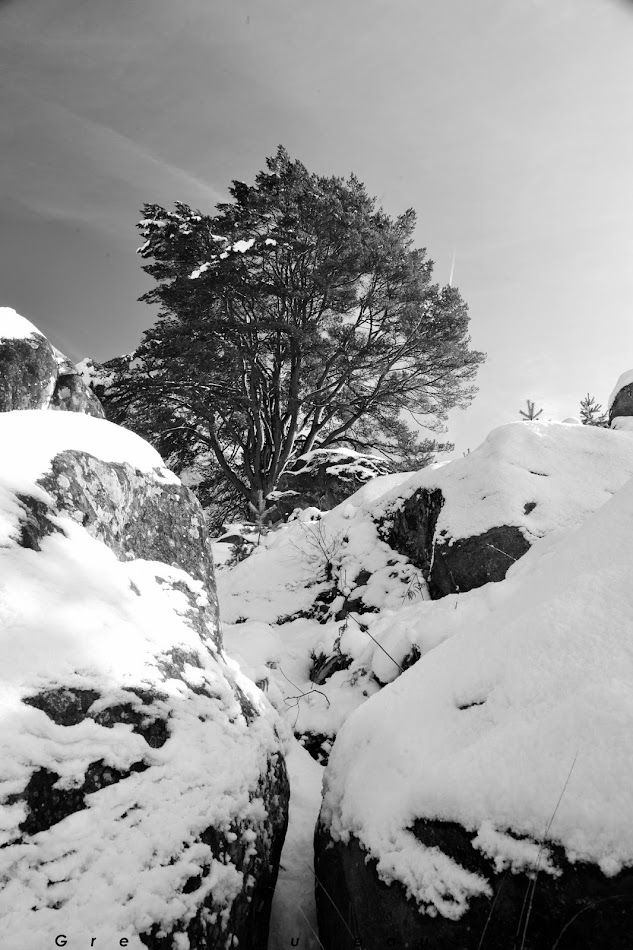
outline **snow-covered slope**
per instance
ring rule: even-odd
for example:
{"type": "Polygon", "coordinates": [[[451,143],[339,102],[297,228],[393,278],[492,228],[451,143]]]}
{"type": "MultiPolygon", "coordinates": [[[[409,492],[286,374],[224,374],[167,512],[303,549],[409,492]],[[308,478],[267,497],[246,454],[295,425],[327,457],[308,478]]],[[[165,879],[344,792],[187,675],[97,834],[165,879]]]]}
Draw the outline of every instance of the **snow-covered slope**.
{"type": "MultiPolygon", "coordinates": [[[[351,710],[379,688],[371,671],[372,639],[360,629],[358,609],[375,612],[363,614],[363,623],[373,623],[385,612],[426,596],[425,586],[420,572],[379,538],[378,528],[367,512],[354,502],[370,499],[377,487],[372,481],[349,500],[317,520],[297,520],[262,538],[260,546],[246,559],[233,568],[216,572],[226,650],[240,661],[249,676],[264,686],[271,701],[289,720],[297,734],[320,736],[327,744],[351,710]],[[317,656],[330,654],[337,645],[348,657],[357,656],[359,663],[351,676],[342,668],[316,689],[310,678],[317,656]]],[[[389,488],[398,478],[384,475],[389,488]]],[[[384,681],[396,674],[390,672],[384,681]]]]}
{"type": "Polygon", "coordinates": [[[330,513],[304,512],[303,519],[269,534],[250,558],[219,573],[219,590],[227,647],[313,752],[331,753],[322,819],[333,841],[357,840],[377,862],[382,881],[398,881],[431,913],[459,918],[473,897],[491,893],[486,878],[459,867],[451,857],[423,846],[408,830],[416,817],[460,823],[475,836],[475,847],[499,868],[554,870],[554,856],[537,845],[564,788],[566,793],[550,833],[570,860],[596,862],[606,875],[633,862],[633,836],[619,833],[633,804],[627,736],[633,724],[632,597],[627,579],[633,554],[627,526],[633,512],[633,438],[627,433],[573,424],[521,423],[498,428],[469,457],[415,473],[374,479],[330,513]],[[428,599],[420,572],[382,540],[390,518],[422,489],[441,491],[444,503],[435,528],[434,543],[448,545],[503,524],[519,529],[533,547],[509,571],[504,581],[436,600],[428,599]],[[324,657],[335,660],[334,673],[319,680],[324,657]],[[422,658],[401,676],[401,669],[418,656],[422,658]]]}
{"type": "Polygon", "coordinates": [[[562,790],[564,794],[547,835],[540,870],[553,871],[546,844],[552,842],[563,847],[569,861],[593,862],[608,876],[633,863],[633,759],[629,748],[633,725],[633,587],[630,580],[633,561],[633,482],[629,482],[615,497],[578,527],[555,540],[534,547],[501,584],[468,594],[471,607],[463,616],[458,608],[452,636],[352,716],[339,732],[330,760],[322,817],[334,841],[353,834],[377,861],[382,881],[400,881],[422,906],[450,917],[460,917],[471,898],[488,892],[488,882],[422,844],[407,830],[418,817],[451,821],[477,833],[473,846],[494,857],[500,867],[531,867],[562,790]],[[523,844],[516,837],[527,836],[532,840],[523,844]]]}
{"type": "Polygon", "coordinates": [[[633,476],[633,439],[628,433],[561,423],[516,423],[494,430],[483,444],[465,458],[410,474],[376,477],[338,507],[321,515],[305,511],[303,521],[295,521],[264,537],[252,555],[240,563],[218,572],[218,590],[227,648],[242,661],[249,676],[265,685],[270,699],[287,716],[299,735],[318,734],[328,743],[350,712],[387,683],[393,681],[413,658],[429,652],[462,625],[477,623],[488,610],[488,600],[501,595],[491,584],[480,590],[429,601],[423,574],[382,539],[381,526],[421,488],[440,489],[445,500],[435,530],[434,543],[446,545],[502,524],[515,526],[534,543],[578,525],[602,505],[633,476]],[[312,680],[319,658],[341,654],[339,669],[316,686],[312,680]]]}
{"type": "Polygon", "coordinates": [[[511,423],[493,430],[476,450],[441,467],[424,469],[384,496],[374,507],[373,516],[387,515],[420,489],[440,489],[445,500],[436,527],[437,543],[445,544],[484,533],[487,529],[500,525],[516,526],[530,542],[554,531],[579,524],[585,517],[599,507],[633,475],[633,443],[627,434],[595,427],[537,421],[511,423]]]}

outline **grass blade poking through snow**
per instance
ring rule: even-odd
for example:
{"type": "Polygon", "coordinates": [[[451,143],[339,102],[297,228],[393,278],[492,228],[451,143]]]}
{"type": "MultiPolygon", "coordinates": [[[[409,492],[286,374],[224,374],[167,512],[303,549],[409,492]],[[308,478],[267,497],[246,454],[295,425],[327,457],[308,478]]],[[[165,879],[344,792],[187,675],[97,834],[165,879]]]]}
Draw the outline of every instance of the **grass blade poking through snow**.
{"type": "Polygon", "coordinates": [[[534,876],[532,881],[528,885],[523,903],[515,940],[515,949],[516,947],[524,915],[525,915],[525,921],[520,945],[520,950],[524,950],[528,927],[533,905],[534,897],[536,889],[541,858],[544,849],[544,845],[567,788],[579,754],[577,750],[557,802],[541,840],[536,863],[534,870],[534,876]],[[526,901],[527,903],[527,914],[526,911],[526,901]]]}
{"type": "Polygon", "coordinates": [[[323,891],[341,919],[355,946],[357,945],[358,939],[350,928],[340,909],[312,867],[311,870],[319,886],[323,891]]]}
{"type": "Polygon", "coordinates": [[[308,927],[312,933],[320,947],[324,950],[325,949],[318,936],[312,927],[308,919],[301,906],[302,905],[297,905],[299,911],[305,920],[308,927]]]}

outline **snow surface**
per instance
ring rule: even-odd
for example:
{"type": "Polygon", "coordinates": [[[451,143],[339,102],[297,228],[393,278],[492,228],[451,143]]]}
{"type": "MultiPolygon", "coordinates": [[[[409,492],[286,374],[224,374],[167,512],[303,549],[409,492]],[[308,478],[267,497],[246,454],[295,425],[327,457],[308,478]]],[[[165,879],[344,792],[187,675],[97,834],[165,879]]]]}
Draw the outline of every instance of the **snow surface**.
{"type": "Polygon", "coordinates": [[[611,429],[616,430],[632,432],[633,430],[633,417],[629,416],[618,416],[613,418],[611,425],[611,429]]]}
{"type": "Polygon", "coordinates": [[[400,672],[397,663],[411,650],[411,641],[401,638],[401,656],[389,660],[373,642],[374,626],[389,612],[428,596],[420,571],[378,537],[378,529],[368,512],[354,503],[363,499],[368,505],[373,493],[398,482],[398,476],[385,476],[381,487],[379,477],[367,483],[352,497],[316,521],[295,520],[263,537],[251,555],[234,567],[217,571],[216,577],[226,649],[233,656],[240,656],[247,674],[259,682],[266,681],[267,696],[298,734],[315,733],[333,737],[350,712],[379,689],[372,659],[376,650],[375,668],[381,672],[381,682],[387,682],[400,672]],[[357,661],[353,669],[339,671],[318,688],[309,680],[315,657],[334,653],[337,648],[357,661]],[[345,622],[334,619],[348,597],[359,598],[376,613],[362,614],[362,620],[353,613],[345,622]],[[320,623],[309,615],[317,597],[327,592],[336,585],[335,598],[330,604],[327,622],[320,623]],[[327,579],[328,562],[335,577],[327,579]]]}
{"type": "Polygon", "coordinates": [[[358,480],[371,479],[383,473],[388,464],[387,460],[382,457],[365,453],[360,453],[350,449],[316,449],[308,452],[298,457],[295,464],[303,463],[300,468],[294,468],[286,472],[286,476],[294,476],[312,472],[317,468],[329,462],[326,472],[345,480],[353,478],[358,480]]]}
{"type": "Polygon", "coordinates": [[[228,651],[240,655],[250,676],[267,684],[267,695],[301,735],[312,732],[333,737],[352,710],[400,675],[400,666],[416,649],[422,656],[453,635],[460,624],[476,624],[487,614],[494,587],[429,601],[422,573],[380,539],[376,523],[421,486],[441,488],[447,499],[437,529],[472,535],[499,524],[517,524],[533,543],[576,526],[602,505],[633,476],[633,439],[625,432],[556,423],[516,423],[495,430],[478,450],[441,467],[373,478],[345,501],[316,520],[291,523],[263,537],[251,556],[235,566],[217,570],[217,585],[228,651]],[[317,689],[310,679],[315,656],[333,654],[338,650],[348,658],[350,667],[337,673],[317,689]],[[324,623],[309,616],[316,599],[332,588],[337,588],[324,623]],[[360,599],[375,612],[351,613],[346,621],[333,619],[343,606],[346,596],[360,599]],[[329,558],[334,580],[327,581],[323,568],[329,558]],[[525,501],[537,502],[537,507],[525,515],[525,501]]]}
{"type": "MultiPolygon", "coordinates": [[[[211,872],[202,887],[228,908],[242,886],[242,875],[234,866],[211,859],[210,849],[195,840],[209,825],[228,826],[234,818],[259,822],[261,804],[248,802],[272,745],[272,732],[263,717],[247,728],[237,702],[212,655],[201,649],[199,638],[179,617],[171,598],[156,581],[157,576],[195,584],[184,572],[145,562],[119,563],[104,545],[90,538],[81,527],[65,522],[66,535],[45,538],[40,552],[18,549],[0,550],[0,625],[3,654],[0,749],[0,798],[23,790],[36,764],[59,773],[63,788],[80,782],[89,763],[103,759],[106,765],[123,770],[144,757],[151,768],[88,796],[89,806],[24,843],[0,849],[0,908],[7,949],[40,950],[54,933],[71,932],[75,941],[96,934],[106,944],[128,935],[130,948],[143,948],[135,933],[155,921],[167,927],[195,912],[204,894],[181,895],[182,884],[211,860],[211,872]],[[43,712],[20,703],[23,696],[61,685],[104,692],[108,705],[131,700],[122,687],[155,687],[163,697],[159,704],[169,711],[170,740],[160,749],[149,749],[143,738],[121,723],[110,730],[88,719],[72,727],[57,726],[43,712]],[[186,677],[192,687],[206,686],[215,699],[196,694],[181,681],[165,679],[155,658],[173,646],[195,653],[203,668],[190,667],[186,677]],[[230,763],[230,768],[218,769],[218,762],[230,763]],[[130,589],[133,581],[141,596],[130,589]]],[[[22,804],[4,808],[0,842],[15,841],[19,822],[26,816],[22,804]]]]}
{"type": "Polygon", "coordinates": [[[239,240],[233,244],[231,249],[236,252],[243,253],[247,251],[252,247],[255,242],[254,238],[246,240],[239,240]]]}
{"type": "MultiPolygon", "coordinates": [[[[250,250],[255,243],[255,239],[251,238],[246,240],[241,239],[228,246],[219,255],[214,255],[210,261],[204,262],[192,271],[189,276],[189,279],[197,279],[213,266],[216,261],[228,258],[230,251],[243,254],[250,250]]],[[[213,239],[228,244],[228,239],[216,235],[212,235],[213,239]]],[[[275,245],[276,241],[268,238],[264,243],[275,245]]],[[[143,248],[138,249],[141,253],[145,250],[150,242],[146,242],[143,248]]]]}
{"type": "Polygon", "coordinates": [[[313,950],[320,946],[317,935],[313,849],[314,832],[321,803],[321,788],[323,769],[296,740],[292,740],[286,756],[291,792],[288,829],[281,857],[279,876],[272,906],[268,950],[287,950],[292,946],[313,950]]]}
{"type": "Polygon", "coordinates": [[[19,315],[14,309],[7,307],[0,307],[0,339],[25,339],[31,336],[36,335],[43,338],[43,334],[32,323],[25,318],[19,315]]]}
{"type": "Polygon", "coordinates": [[[622,388],[633,383],[633,368],[621,374],[616,383],[609,397],[608,404],[608,410],[610,410],[614,402],[617,395],[622,388]]]}
{"type": "Polygon", "coordinates": [[[460,915],[472,895],[487,893],[487,881],[464,871],[438,852],[423,848],[406,829],[416,815],[461,820],[477,834],[473,844],[498,867],[558,873],[547,848],[538,858],[538,844],[569,776],[569,784],[551,830],[552,839],[565,845],[569,859],[591,857],[609,874],[633,856],[631,759],[626,746],[633,710],[632,651],[629,640],[633,605],[626,578],[633,540],[627,538],[628,513],[617,507],[627,492],[633,510],[633,440],[628,433],[570,424],[533,422],[504,425],[467,457],[422,471],[374,478],[336,508],[270,532],[247,560],[217,573],[226,648],[265,692],[296,735],[337,735],[328,771],[326,811],[335,835],[355,833],[378,860],[384,881],[401,880],[432,914],[460,915]],[[447,500],[438,529],[469,535],[503,523],[519,525],[534,545],[501,582],[431,602],[417,586],[402,583],[410,564],[381,542],[375,520],[392,511],[420,487],[440,487],[447,500]],[[377,613],[352,614],[344,622],[333,619],[340,595],[323,623],[304,615],[330,583],[374,599],[377,613]],[[352,663],[318,686],[309,680],[315,656],[335,654],[338,648],[352,663]],[[377,572],[362,589],[354,587],[354,573],[367,567],[377,572]],[[415,646],[423,658],[402,676],[399,667],[415,646]],[[334,582],[323,580],[323,559],[330,556],[334,582]],[[526,516],[526,500],[538,503],[526,516]]]}
{"type": "Polygon", "coordinates": [[[615,433],[601,428],[535,421],[513,423],[494,429],[476,450],[439,468],[421,470],[384,498],[374,513],[388,515],[419,489],[441,489],[445,502],[437,522],[436,537],[438,543],[474,536],[500,525],[517,526],[530,542],[551,532],[575,525],[601,505],[633,475],[633,440],[624,432],[615,433]],[[534,502],[536,506],[526,513],[525,502],[534,502]]]}
{"type": "MultiPolygon", "coordinates": [[[[412,473],[376,477],[331,512],[290,523],[264,537],[247,560],[217,572],[227,658],[207,653],[182,618],[185,596],[156,581],[181,582],[202,596],[198,583],[181,571],[147,562],[122,563],[69,519],[60,519],[66,534],[44,538],[40,553],[14,547],[10,541],[20,509],[15,492],[45,495],[34,483],[57,453],[72,448],[170,479],[158,454],[132,433],[80,413],[21,412],[0,414],[0,632],[3,661],[0,712],[7,725],[0,733],[0,798],[23,788],[36,763],[49,766],[69,785],[82,779],[87,763],[102,758],[121,770],[144,755],[151,768],[90,796],[90,806],[22,845],[0,849],[0,914],[17,950],[39,950],[59,925],[59,900],[78,940],[97,932],[107,940],[130,933],[129,947],[140,950],[139,921],[171,922],[196,909],[201,890],[176,898],[179,886],[210,858],[205,846],[194,843],[202,828],[238,817],[256,824],[262,817],[247,798],[275,741],[268,716],[247,729],[224,675],[235,675],[258,709],[269,709],[266,696],[296,735],[338,736],[328,766],[324,812],[335,837],[354,833],[377,860],[384,881],[400,880],[429,912],[459,917],[471,896],[488,892],[488,884],[435,849],[425,849],[407,830],[417,815],[460,821],[477,835],[473,844],[502,868],[533,868],[538,842],[569,779],[550,834],[573,860],[594,860],[607,875],[633,863],[633,761],[628,751],[633,712],[633,590],[631,580],[633,498],[633,440],[628,432],[564,424],[518,423],[500,428],[464,459],[412,473]],[[514,523],[535,543],[501,583],[430,602],[419,571],[382,541],[376,524],[420,487],[441,488],[446,500],[438,526],[451,539],[514,523]],[[73,727],[60,727],[20,698],[59,684],[96,689],[121,702],[120,686],[144,684],[159,689],[170,712],[170,742],[155,750],[121,723],[113,735],[89,719],[73,727]],[[176,645],[197,652],[202,666],[186,670],[189,685],[206,684],[218,699],[192,694],[183,682],[165,679],[155,658],[176,645]],[[340,651],[352,662],[318,686],[309,679],[315,657],[340,651]],[[309,615],[316,597],[334,585],[336,595],[322,624],[309,615]],[[332,619],[348,598],[358,597],[376,611],[332,619]],[[423,658],[402,676],[399,666],[415,645],[423,658]],[[217,769],[218,761],[231,761],[230,775],[217,769]],[[525,501],[537,504],[526,516],[525,501]]],[[[298,937],[302,947],[316,946],[311,844],[323,770],[292,739],[288,757],[291,785],[290,824],[273,912],[270,950],[282,950],[298,937]]],[[[206,881],[228,909],[242,882],[236,868],[215,862],[206,881]]],[[[20,803],[4,808],[0,842],[11,838],[24,815],[20,803]]],[[[538,865],[543,872],[557,873],[547,848],[538,865]]]]}
{"type": "MultiPolygon", "coordinates": [[[[544,834],[566,782],[565,792],[548,837],[563,847],[569,860],[595,862],[607,876],[633,864],[633,758],[630,754],[630,736],[633,725],[633,588],[629,579],[633,552],[633,484],[631,480],[604,506],[578,527],[534,546],[503,581],[469,593],[466,600],[477,609],[457,610],[452,636],[357,711],[340,730],[328,765],[323,815],[336,839],[354,834],[377,860],[381,879],[401,881],[428,912],[460,917],[472,896],[489,892],[486,880],[466,872],[437,849],[423,847],[408,830],[418,816],[458,822],[478,835],[476,844],[502,867],[533,866],[534,844],[544,834]],[[518,845],[508,831],[531,839],[518,845]]],[[[553,870],[546,848],[544,870],[553,870]]]]}

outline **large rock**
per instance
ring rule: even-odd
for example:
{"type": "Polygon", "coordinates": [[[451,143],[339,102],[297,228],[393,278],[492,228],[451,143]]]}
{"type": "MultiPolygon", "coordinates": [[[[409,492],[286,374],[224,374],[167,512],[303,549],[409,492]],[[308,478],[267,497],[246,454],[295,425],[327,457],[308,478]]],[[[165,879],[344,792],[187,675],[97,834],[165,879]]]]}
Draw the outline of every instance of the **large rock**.
{"type": "Polygon", "coordinates": [[[292,467],[282,476],[278,488],[276,505],[280,514],[286,518],[296,508],[304,509],[314,507],[323,510],[331,510],[373,478],[389,473],[389,464],[382,458],[343,448],[314,450],[298,458],[292,467]]]}
{"type": "Polygon", "coordinates": [[[633,425],[633,370],[629,370],[620,376],[608,400],[608,420],[610,427],[618,429],[631,429],[633,425]]]}
{"type": "Polygon", "coordinates": [[[486,583],[502,581],[510,567],[525,554],[534,542],[557,530],[581,523],[587,515],[601,505],[633,475],[633,443],[627,434],[563,423],[518,422],[494,429],[479,448],[461,459],[416,473],[408,482],[383,498],[373,514],[381,524],[381,535],[393,549],[406,555],[424,573],[432,599],[477,588],[486,583]]]}
{"type": "Polygon", "coordinates": [[[28,321],[9,308],[0,308],[0,411],[31,409],[52,409],[78,412],[104,418],[105,414],[98,399],[84,383],[73,364],[62,354],[28,321]]]}
{"type": "Polygon", "coordinates": [[[38,950],[63,933],[70,947],[99,944],[168,950],[266,946],[271,902],[287,820],[288,782],[274,717],[263,695],[227,661],[222,649],[213,571],[201,507],[148,445],[129,431],[79,413],[22,411],[0,414],[0,638],[3,659],[0,710],[0,913],[7,950],[38,950]]]}
{"type": "Polygon", "coordinates": [[[519,527],[512,525],[499,525],[467,538],[448,539],[446,528],[436,534],[439,516],[445,501],[441,489],[420,488],[404,500],[399,508],[395,509],[383,530],[383,535],[391,547],[404,554],[423,571],[431,597],[435,599],[453,593],[468,591],[488,583],[503,580],[511,564],[518,560],[530,548],[530,543],[519,527]]]}
{"type": "MultiPolygon", "coordinates": [[[[633,716],[632,591],[629,572],[633,556],[633,479],[579,526],[536,543],[503,582],[454,598],[453,633],[392,684],[355,711],[338,732],[324,780],[324,799],[315,841],[320,938],[326,950],[360,946],[367,949],[432,947],[436,950],[521,947],[525,950],[626,950],[633,926],[633,760],[629,752],[633,716]]],[[[591,438],[630,439],[629,435],[594,429],[591,438]]]]}
{"type": "MultiPolygon", "coordinates": [[[[633,901],[633,872],[629,867],[614,877],[605,877],[594,864],[568,862],[562,849],[550,846],[561,876],[557,877],[542,873],[498,871],[493,861],[471,845],[476,836],[454,823],[418,820],[411,829],[416,839],[428,847],[437,848],[462,868],[489,881],[490,895],[473,899],[466,914],[457,920],[424,914],[403,885],[396,882],[386,885],[377,873],[377,862],[352,834],[347,842],[332,842],[323,826],[318,824],[315,836],[315,857],[318,879],[316,891],[320,939],[326,950],[389,950],[432,948],[436,950],[480,950],[507,950],[514,945],[529,950],[555,947],[559,950],[629,950],[633,915],[628,904],[633,901]]],[[[538,854],[539,842],[530,842],[538,854]]]]}

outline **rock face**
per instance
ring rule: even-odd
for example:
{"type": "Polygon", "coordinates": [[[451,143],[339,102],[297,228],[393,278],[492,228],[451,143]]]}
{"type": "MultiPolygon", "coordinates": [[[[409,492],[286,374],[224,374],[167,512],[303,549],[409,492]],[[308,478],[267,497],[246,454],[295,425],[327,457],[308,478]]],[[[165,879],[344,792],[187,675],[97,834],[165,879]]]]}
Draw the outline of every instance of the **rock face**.
{"type": "Polygon", "coordinates": [[[503,580],[511,564],[517,561],[530,548],[530,543],[518,527],[511,525],[499,525],[475,536],[455,540],[450,544],[445,543],[441,533],[436,537],[437,522],[444,502],[441,490],[419,489],[404,501],[401,507],[396,510],[382,535],[393,549],[406,555],[412,563],[423,571],[431,598],[437,599],[448,594],[468,591],[488,583],[503,580]]]}
{"type": "Polygon", "coordinates": [[[473,835],[454,823],[418,820],[412,830],[417,839],[428,846],[440,849],[463,867],[489,881],[491,896],[473,900],[466,914],[458,920],[421,914],[417,905],[400,883],[384,884],[377,873],[377,864],[353,835],[346,844],[332,843],[323,827],[318,824],[315,836],[315,868],[327,891],[317,883],[316,892],[320,939],[326,950],[353,950],[359,946],[366,950],[402,949],[477,950],[481,945],[492,950],[506,950],[515,945],[529,950],[555,947],[559,950],[626,950],[630,945],[630,930],[633,923],[633,872],[630,868],[609,879],[593,865],[567,862],[561,848],[553,850],[560,877],[552,877],[546,874],[498,872],[492,862],[472,847],[473,835]]]}
{"type": "Polygon", "coordinates": [[[2,379],[2,387],[0,397],[0,410],[5,412],[15,409],[43,408],[49,403],[54,391],[57,366],[52,348],[46,339],[40,335],[35,334],[22,339],[0,339],[0,375],[2,379]]]}
{"type": "MultiPolygon", "coordinates": [[[[0,415],[0,577],[0,640],[3,658],[0,692],[0,915],[15,947],[35,950],[62,933],[70,945],[89,945],[92,937],[113,946],[126,937],[128,948],[162,950],[243,947],[266,950],[271,901],[286,827],[289,792],[284,760],[271,709],[260,692],[227,661],[222,649],[212,562],[201,507],[145,442],[105,421],[74,412],[10,411],[0,415]]],[[[33,372],[29,395],[9,373],[3,405],[22,405],[51,391],[42,372],[33,372]]],[[[38,340],[29,353],[48,351],[38,340]]]]}
{"type": "Polygon", "coordinates": [[[98,398],[84,382],[76,367],[62,354],[53,347],[57,364],[57,374],[53,393],[48,409],[70,411],[83,413],[100,418],[105,418],[105,413],[98,398]]]}
{"type": "Polygon", "coordinates": [[[49,343],[47,339],[30,323],[8,308],[0,308],[0,411],[4,412],[19,409],[51,409],[75,411],[103,418],[105,414],[97,398],[84,383],[72,363],[49,343]]]}
{"type": "Polygon", "coordinates": [[[633,416],[633,381],[621,387],[617,392],[609,409],[609,424],[611,425],[616,418],[633,416]]]}

